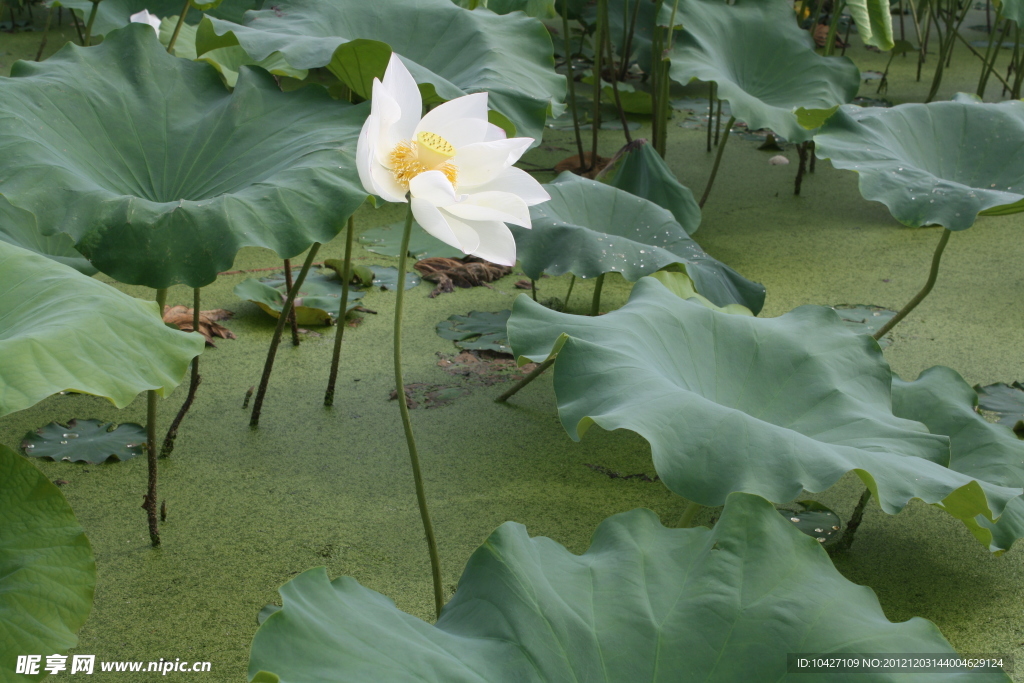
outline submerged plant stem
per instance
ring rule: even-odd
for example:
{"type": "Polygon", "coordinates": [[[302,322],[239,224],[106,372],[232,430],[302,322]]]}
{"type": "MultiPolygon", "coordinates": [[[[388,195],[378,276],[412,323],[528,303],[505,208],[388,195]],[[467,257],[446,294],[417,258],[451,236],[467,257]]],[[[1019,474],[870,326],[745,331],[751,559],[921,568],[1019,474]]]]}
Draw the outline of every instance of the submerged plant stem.
{"type": "Polygon", "coordinates": [[[871,496],[871,490],[867,488],[862,494],[840,538],[829,550],[830,553],[847,552],[852,545],[855,534],[862,521],[865,508],[871,496]]]}
{"type": "MultiPolygon", "coordinates": [[[[158,467],[156,445],[156,419],[158,395],[156,390],[148,390],[147,395],[147,443],[148,483],[147,490],[142,507],[147,513],[148,526],[152,546],[157,547],[161,544],[159,532],[157,512],[157,487],[158,467]]],[[[166,301],[167,289],[156,289],[156,302],[161,315],[166,301]]]]}
{"type": "Polygon", "coordinates": [[[923,288],[891,319],[873,335],[874,340],[879,340],[912,311],[931,291],[936,281],[941,257],[951,234],[950,229],[944,229],[942,235],[933,255],[929,276],[923,288]]]}
{"type": "Polygon", "coordinates": [[[427,504],[424,486],[415,439],[413,434],[403,377],[401,354],[402,349],[401,342],[403,309],[405,288],[401,286],[405,281],[407,257],[413,217],[410,199],[399,253],[398,284],[395,307],[394,330],[394,367],[396,390],[404,430],[406,438],[415,485],[417,500],[427,542],[432,574],[435,606],[435,616],[439,618],[444,602],[440,563],[436,542],[427,504]]]}
{"type": "Polygon", "coordinates": [[[167,51],[169,54],[173,54],[173,50],[186,17],[191,8],[191,0],[186,0],[170,39],[167,47],[167,51]]]}
{"type": "Polygon", "coordinates": [[[293,305],[299,289],[302,285],[321,244],[316,242],[311,247],[293,287],[290,288],[278,319],[268,352],[262,376],[254,404],[250,421],[250,427],[258,427],[262,405],[266,393],[276,354],[282,335],[284,326],[293,305]]]}
{"type": "Polygon", "coordinates": [[[351,276],[351,258],[353,246],[354,220],[351,215],[347,222],[347,230],[344,262],[341,275],[343,283],[340,306],[336,325],[337,329],[334,344],[329,380],[324,400],[324,404],[327,408],[333,405],[337,375],[340,363],[340,355],[344,332],[351,276]]]}
{"type": "Polygon", "coordinates": [[[599,314],[600,300],[606,273],[602,273],[596,280],[591,309],[591,316],[595,317],[599,314]]]}
{"type": "MultiPolygon", "coordinates": [[[[171,424],[165,437],[160,454],[161,458],[169,457],[173,451],[178,429],[194,400],[201,378],[199,374],[199,355],[192,360],[190,385],[186,399],[171,424]]],[[[193,288],[193,332],[199,333],[200,327],[201,288],[193,288]]]]}
{"type": "Polygon", "coordinates": [[[723,153],[730,135],[732,127],[736,120],[735,116],[731,116],[726,125],[724,135],[718,145],[718,151],[713,165],[712,170],[703,194],[699,202],[699,207],[702,209],[709,196],[720,165],[723,153]]]}
{"type": "Polygon", "coordinates": [[[495,402],[503,403],[507,401],[508,399],[533,381],[556,361],[554,355],[541,363],[521,380],[512,387],[495,399],[495,402]]]}

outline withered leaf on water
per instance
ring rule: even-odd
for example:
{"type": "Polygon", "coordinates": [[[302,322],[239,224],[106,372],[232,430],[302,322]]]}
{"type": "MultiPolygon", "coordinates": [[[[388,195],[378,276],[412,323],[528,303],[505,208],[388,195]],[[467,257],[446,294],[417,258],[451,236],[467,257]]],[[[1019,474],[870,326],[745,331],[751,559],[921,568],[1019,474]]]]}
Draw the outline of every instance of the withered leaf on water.
{"type": "MultiPolygon", "coordinates": [[[[206,343],[210,346],[215,346],[213,340],[214,336],[225,339],[237,339],[236,335],[225,327],[220,325],[215,321],[230,319],[233,315],[232,311],[224,309],[200,310],[199,331],[206,339],[206,343]]],[[[163,320],[165,323],[175,325],[179,330],[187,332],[193,331],[193,323],[194,309],[182,305],[174,306],[164,306],[163,320]]]]}
{"type": "Polygon", "coordinates": [[[513,272],[511,267],[495,264],[473,256],[468,256],[462,259],[439,257],[426,258],[415,263],[414,267],[424,279],[433,282],[437,285],[428,298],[433,298],[440,294],[453,292],[455,287],[466,288],[480,286],[499,279],[513,272]]]}

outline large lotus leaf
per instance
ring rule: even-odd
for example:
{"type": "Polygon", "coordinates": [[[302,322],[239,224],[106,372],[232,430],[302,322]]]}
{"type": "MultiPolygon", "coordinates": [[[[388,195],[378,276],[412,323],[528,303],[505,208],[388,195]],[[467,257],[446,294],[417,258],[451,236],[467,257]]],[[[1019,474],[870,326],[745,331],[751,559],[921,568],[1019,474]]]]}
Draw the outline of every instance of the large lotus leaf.
{"type": "Polygon", "coordinates": [[[0,416],[29,407],[58,391],[70,390],[107,397],[119,408],[126,406],[140,391],[154,389],[162,395],[180,382],[192,359],[203,351],[205,341],[201,335],[173,330],[164,325],[155,303],[137,300],[100,281],[84,276],[68,267],[18,247],[0,241],[0,416]]]}
{"type": "Polygon", "coordinates": [[[690,237],[669,211],[650,201],[604,184],[564,172],[553,182],[544,186],[551,197],[550,201],[531,207],[532,230],[511,226],[523,272],[532,279],[539,279],[544,272],[557,276],[569,272],[587,279],[609,272],[618,272],[631,282],[672,264],[682,264],[700,293],[719,306],[738,302],[757,313],[764,303],[765,288],[744,278],[731,268],[709,256],[690,237]]]}
{"type": "Polygon", "coordinates": [[[10,78],[0,78],[0,192],[13,204],[34,214],[43,228],[68,233],[97,268],[123,282],[163,288],[180,282],[194,288],[207,285],[231,265],[237,251],[244,246],[264,246],[291,258],[315,243],[330,241],[367,196],[358,178],[353,150],[369,105],[354,106],[333,100],[323,89],[310,87],[284,94],[264,71],[243,69],[234,92],[227,92],[213,68],[168,55],[148,25],[135,24],[110,34],[101,45],[87,49],[69,44],[43,63],[17,62],[10,78]]]}
{"type": "Polygon", "coordinates": [[[873,45],[884,51],[893,50],[894,44],[890,0],[848,0],[847,7],[857,26],[858,32],[864,45],[873,45]]]}
{"type": "Polygon", "coordinates": [[[651,201],[672,213],[676,221],[691,235],[696,231],[701,221],[701,211],[690,190],[679,182],[664,160],[645,139],[638,139],[626,146],[598,179],[612,186],[651,201]]]}
{"type": "MultiPolygon", "coordinates": [[[[507,521],[470,558],[453,597],[434,626],[398,610],[392,601],[345,576],[330,582],[324,568],[310,569],[280,588],[284,607],[267,618],[252,641],[249,672],[254,682],[310,683],[322,681],[411,683],[556,682],[698,681],[721,683],[788,681],[786,652],[908,652],[955,653],[933,624],[917,617],[898,625],[887,620],[872,589],[851,583],[836,570],[818,542],[795,529],[762,498],[733,493],[714,528],[672,529],[662,526],[655,514],[644,508],[612,516],[598,526],[587,552],[576,556],[548,537],[530,538],[524,526],[507,521]]],[[[957,673],[931,675],[929,680],[1007,681],[1005,674],[957,673]]],[[[792,680],[835,681],[834,674],[798,674],[792,680]]],[[[905,674],[871,675],[871,681],[903,681],[905,674]]]]}
{"type": "Polygon", "coordinates": [[[9,243],[48,257],[73,268],[86,275],[94,275],[97,271],[74,247],[74,243],[68,235],[61,233],[50,236],[44,236],[37,225],[34,216],[30,213],[13,206],[0,194],[0,241],[9,243]]]}
{"type": "Polygon", "coordinates": [[[458,6],[466,8],[487,9],[497,14],[503,15],[520,10],[529,16],[544,19],[557,17],[554,0],[453,0],[458,6]]]}
{"type": "Polygon", "coordinates": [[[671,58],[670,77],[684,85],[694,78],[717,83],[718,97],[729,102],[734,115],[752,129],[769,128],[792,142],[807,140],[812,134],[797,121],[796,112],[799,108],[823,113],[856,97],[860,82],[860,71],[852,61],[844,57],[821,57],[814,51],[812,38],[794,22],[792,3],[782,0],[738,0],[732,4],[717,0],[688,0],[678,5],[684,29],[675,37],[671,58]]]}
{"type": "Polygon", "coordinates": [[[388,0],[384,21],[380,4],[363,0],[283,0],[270,9],[248,14],[244,25],[213,19],[203,20],[196,43],[200,54],[210,49],[238,44],[257,62],[278,51],[294,69],[328,68],[360,95],[368,98],[373,77],[382,77],[392,50],[398,53],[419,84],[428,88],[427,101],[450,100],[472,92],[488,91],[490,107],[511,120],[520,135],[540,139],[548,113],[559,114],[566,87],[565,78],[555,73],[551,40],[546,28],[537,20],[520,14],[498,15],[488,11],[468,11],[447,0],[388,0]]]}
{"type": "Polygon", "coordinates": [[[888,108],[841,107],[814,137],[817,157],[830,160],[835,167],[859,172],[859,189],[864,198],[884,203],[896,219],[909,226],[939,224],[953,231],[971,228],[978,215],[1001,215],[1024,211],[1024,157],[1019,150],[1024,134],[1024,102],[979,103],[963,100],[952,102],[914,103],[888,108]]]}
{"type": "MultiPolygon", "coordinates": [[[[95,563],[90,545],[71,508],[58,488],[27,460],[5,446],[0,445],[0,670],[4,681],[13,680],[18,655],[46,655],[67,650],[77,644],[76,632],[84,623],[91,609],[96,578],[95,563]]],[[[16,676],[16,680],[38,680],[46,675],[40,666],[40,676],[16,676]]]]}
{"type": "Polygon", "coordinates": [[[517,298],[508,324],[509,340],[517,357],[540,362],[557,352],[554,381],[561,422],[573,440],[579,440],[592,423],[609,430],[624,428],[637,432],[651,444],[654,465],[663,482],[677,494],[704,505],[721,505],[731,491],[751,492],[777,502],[793,501],[803,490],[819,493],[853,469],[873,491],[883,510],[895,514],[913,497],[939,505],[962,520],[981,514],[994,519],[1023,490],[1000,486],[948,468],[950,450],[948,437],[930,434],[924,425],[892,415],[890,399],[891,371],[871,337],[853,331],[828,307],[804,306],[780,317],[766,319],[721,313],[678,297],[652,278],[644,278],[635,285],[626,306],[599,317],[577,316],[550,311],[525,297],[517,298]]]}
{"type": "MultiPolygon", "coordinates": [[[[95,36],[101,36],[130,24],[130,15],[146,10],[160,18],[180,15],[184,2],[180,0],[103,0],[98,5],[92,33],[95,36]]],[[[261,8],[263,0],[224,0],[211,9],[204,10],[208,15],[231,21],[241,21],[246,11],[261,8]]],[[[76,10],[83,21],[87,21],[94,6],[92,0],[52,0],[51,5],[76,10]]],[[[188,24],[198,24],[204,14],[195,6],[200,5],[205,6],[212,3],[195,3],[186,18],[188,24]]]]}
{"type": "MultiPolygon", "coordinates": [[[[255,65],[275,75],[284,76],[301,80],[308,75],[308,71],[295,69],[289,66],[282,56],[276,53],[259,62],[255,62],[238,46],[228,47],[211,50],[198,57],[195,44],[197,31],[195,26],[182,24],[172,52],[175,56],[187,59],[204,61],[218,70],[228,87],[235,87],[238,77],[239,67],[244,66],[255,65]]],[[[177,25],[177,15],[163,18],[160,26],[159,35],[160,42],[165,46],[169,45],[177,25]]]]}
{"type": "MultiPolygon", "coordinates": [[[[924,423],[932,433],[949,436],[951,443],[950,468],[974,477],[1006,487],[1024,487],[1024,441],[1019,440],[1012,431],[1001,425],[987,422],[976,410],[978,396],[959,374],[949,368],[937,366],[923,372],[915,382],[906,382],[894,376],[892,390],[894,415],[924,423]]],[[[1015,540],[1024,536],[1024,498],[1017,497],[1007,506],[1002,516],[994,523],[982,516],[963,520],[978,539],[994,553],[1008,550],[1015,540]]]]}

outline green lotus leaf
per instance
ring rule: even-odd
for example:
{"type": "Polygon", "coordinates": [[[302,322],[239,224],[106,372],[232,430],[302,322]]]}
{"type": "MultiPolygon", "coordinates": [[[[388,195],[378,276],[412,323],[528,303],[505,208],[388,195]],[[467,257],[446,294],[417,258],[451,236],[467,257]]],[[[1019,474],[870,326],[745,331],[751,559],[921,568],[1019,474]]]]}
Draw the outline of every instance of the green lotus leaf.
{"type": "Polygon", "coordinates": [[[543,361],[556,352],[554,383],[561,422],[573,440],[579,440],[592,423],[608,430],[623,428],[637,432],[651,444],[654,465],[663,482],[675,493],[703,505],[720,505],[733,490],[753,493],[781,503],[795,499],[802,491],[819,492],[830,487],[847,472],[855,471],[875,494],[883,510],[894,515],[914,497],[940,506],[958,518],[971,519],[980,514],[994,520],[1023,489],[1003,486],[949,468],[949,438],[929,433],[924,425],[892,415],[890,399],[891,371],[871,337],[853,331],[828,307],[804,306],[780,317],[766,319],[720,313],[675,296],[653,278],[643,278],[634,287],[626,306],[599,317],[577,316],[551,311],[522,296],[517,298],[508,325],[509,341],[519,360],[543,361]]]}
{"type": "Polygon", "coordinates": [[[1004,18],[1014,21],[1019,26],[1024,25],[1024,3],[1020,0],[997,0],[997,7],[998,5],[1004,18]]]}
{"type": "MultiPolygon", "coordinates": [[[[462,258],[466,255],[459,249],[446,244],[428,233],[414,221],[411,232],[408,248],[408,256],[418,260],[433,257],[462,258]]],[[[397,258],[400,250],[404,223],[396,223],[367,230],[359,235],[358,241],[367,251],[397,258]]]]}
{"type": "Polygon", "coordinates": [[[679,182],[664,160],[645,139],[637,139],[625,147],[602,173],[599,180],[619,189],[648,200],[670,211],[677,222],[682,225],[688,234],[693,234],[699,227],[701,220],[701,211],[690,190],[679,182]]]}
{"type": "Polygon", "coordinates": [[[566,87],[565,78],[555,73],[551,39],[540,21],[520,14],[499,15],[486,11],[468,11],[447,0],[388,0],[386,21],[381,20],[381,7],[365,0],[283,0],[270,9],[248,14],[243,25],[211,18],[201,23],[196,44],[200,55],[213,48],[239,45],[257,62],[278,51],[294,69],[327,68],[363,98],[369,97],[373,77],[382,78],[392,50],[397,52],[425,93],[426,104],[449,100],[474,92],[488,91],[490,107],[512,121],[519,135],[540,139],[548,113],[559,114],[566,87]]]}
{"type": "Polygon", "coordinates": [[[923,104],[905,104],[890,108],[842,107],[815,136],[817,157],[830,160],[836,168],[858,171],[860,193],[867,199],[884,203],[896,219],[909,226],[940,225],[954,231],[972,227],[978,215],[1002,215],[1024,211],[1024,156],[1018,153],[1019,140],[1024,139],[1024,102],[1014,101],[995,104],[960,101],[923,104]]]}
{"type": "MultiPolygon", "coordinates": [[[[861,332],[873,335],[896,315],[896,311],[872,305],[839,305],[831,307],[851,328],[861,332]]],[[[891,336],[887,335],[877,341],[880,347],[884,349],[891,343],[891,336]]]]}
{"type": "MultiPolygon", "coordinates": [[[[342,282],[334,272],[309,273],[303,283],[295,303],[296,322],[300,325],[308,326],[333,324],[338,314],[342,290],[342,282]]],[[[283,273],[260,279],[248,279],[236,285],[233,291],[239,298],[251,301],[275,319],[279,318],[286,297],[287,287],[283,273]]],[[[358,300],[365,295],[365,291],[349,288],[346,314],[358,305],[358,300]]]]}
{"type": "Polygon", "coordinates": [[[123,408],[141,391],[155,389],[161,396],[180,382],[192,359],[203,351],[205,341],[201,335],[173,330],[164,325],[155,303],[132,298],[104,283],[85,276],[64,265],[15,246],[0,241],[0,416],[24,409],[57,392],[67,390],[107,397],[119,408],[123,408]]]}
{"type": "Polygon", "coordinates": [[[468,315],[452,315],[447,320],[439,322],[436,327],[437,334],[443,338],[454,341],[456,346],[463,349],[487,350],[511,355],[512,350],[508,344],[506,327],[511,311],[504,310],[496,312],[471,311],[468,315]]]}
{"type": "Polygon", "coordinates": [[[71,267],[86,275],[94,275],[97,271],[74,247],[74,243],[68,235],[61,233],[50,236],[43,236],[32,214],[13,206],[0,194],[0,241],[9,243],[48,257],[58,262],[71,267]]]}
{"type": "Polygon", "coordinates": [[[161,288],[180,283],[193,287],[206,286],[231,265],[237,251],[244,246],[264,246],[291,258],[315,243],[330,241],[367,196],[358,178],[353,151],[369,106],[336,102],[319,87],[281,93],[270,74],[242,68],[234,93],[226,91],[213,68],[168,55],[148,25],[135,24],[109,34],[101,45],[87,49],[69,44],[43,63],[17,62],[10,78],[0,78],[0,191],[12,204],[35,215],[40,227],[70,234],[77,247],[100,270],[125,283],[161,288]]]}
{"type": "MultiPolygon", "coordinates": [[[[172,52],[175,56],[187,59],[203,61],[217,69],[227,86],[233,89],[237,82],[240,66],[258,66],[272,74],[301,80],[307,77],[308,71],[291,68],[277,52],[256,63],[238,46],[221,48],[210,50],[198,58],[195,45],[196,35],[196,27],[188,24],[182,24],[172,52]]],[[[163,45],[168,46],[177,24],[177,16],[164,17],[160,25],[159,40],[163,45]]]]}
{"type": "Polygon", "coordinates": [[[650,201],[602,183],[564,172],[553,182],[544,186],[551,196],[550,201],[531,207],[532,230],[510,225],[517,244],[517,255],[525,274],[536,281],[544,273],[559,275],[569,272],[588,279],[609,272],[618,272],[630,282],[666,267],[680,263],[701,294],[720,306],[738,302],[757,313],[764,303],[765,287],[748,280],[704,252],[667,210],[650,201]]]}
{"type": "Polygon", "coordinates": [[[894,44],[891,10],[889,0],[849,0],[847,7],[853,18],[862,41],[866,45],[872,45],[884,51],[893,50],[894,44]]]}
{"type": "Polygon", "coordinates": [[[678,6],[684,29],[676,36],[671,54],[670,77],[684,85],[695,79],[717,83],[717,96],[730,103],[733,115],[748,124],[749,129],[769,128],[792,142],[808,140],[812,134],[798,122],[795,112],[799,109],[825,110],[850,101],[856,96],[860,82],[860,70],[846,57],[822,57],[815,53],[812,38],[794,22],[792,3],[781,0],[738,0],[731,4],[717,0],[688,0],[678,6]]]}
{"type": "MultiPolygon", "coordinates": [[[[906,382],[894,376],[892,388],[893,412],[898,416],[921,422],[933,433],[949,436],[951,444],[950,469],[1005,487],[1024,487],[1024,441],[1019,440],[1012,431],[1001,425],[989,423],[976,410],[979,395],[953,369],[937,366],[924,371],[916,381],[906,382]]],[[[1008,550],[1016,539],[1024,537],[1024,498],[1018,497],[1008,504],[1002,516],[994,522],[980,515],[963,521],[982,544],[997,553],[1008,550]]]]}
{"type": "MultiPolygon", "coordinates": [[[[643,508],[609,517],[598,526],[587,552],[576,556],[548,537],[530,538],[524,526],[507,521],[470,557],[453,597],[434,626],[398,610],[392,601],[345,576],[330,582],[324,567],[308,570],[280,588],[284,608],[267,617],[252,641],[249,672],[252,682],[304,683],[328,679],[347,682],[432,683],[615,681],[665,681],[760,682],[788,680],[786,652],[922,652],[956,654],[932,623],[918,617],[899,624],[887,620],[872,589],[851,583],[836,570],[818,542],[794,529],[763,498],[733,493],[714,528],[674,529],[663,527],[654,513],[643,508]]],[[[931,680],[1007,681],[1005,674],[933,674],[931,680]]],[[[898,681],[904,674],[871,675],[872,681],[898,681]]],[[[803,675],[809,681],[835,680],[825,676],[803,675]]]]}
{"type": "MultiPolygon", "coordinates": [[[[171,16],[179,17],[184,3],[180,0],[103,0],[98,4],[92,32],[92,36],[103,36],[112,31],[129,25],[131,15],[145,10],[162,19],[171,16]]],[[[241,21],[246,11],[260,8],[263,0],[224,0],[205,3],[192,2],[192,9],[185,18],[187,24],[199,24],[204,12],[212,16],[231,21],[241,21]]],[[[88,20],[94,6],[92,0],[52,0],[49,5],[75,10],[84,22],[88,20]]]]}
{"type": "Polygon", "coordinates": [[[998,414],[1000,423],[1010,428],[1019,435],[1024,433],[1024,385],[1018,382],[1014,382],[1010,385],[1000,383],[984,386],[977,385],[974,388],[978,395],[980,408],[998,414]]]}
{"type": "Polygon", "coordinates": [[[729,304],[723,307],[719,307],[698,293],[691,278],[686,273],[682,272],[663,270],[648,276],[661,282],[669,291],[683,299],[694,301],[714,310],[725,313],[751,316],[755,315],[749,309],[739,304],[729,304]]]}
{"type": "Polygon", "coordinates": [[[27,460],[5,446],[0,445],[0,645],[0,667],[4,680],[37,680],[47,676],[40,666],[40,676],[14,675],[18,655],[36,654],[45,656],[57,652],[63,652],[77,644],[76,632],[84,623],[91,609],[96,578],[95,563],[91,547],[71,508],[58,488],[27,460]]]}
{"type": "Polygon", "coordinates": [[[464,8],[486,9],[500,15],[508,14],[520,10],[529,16],[541,19],[555,18],[557,14],[554,0],[454,0],[455,4],[464,8]]]}
{"type": "Polygon", "coordinates": [[[26,434],[20,446],[25,455],[58,461],[83,462],[98,464],[106,462],[111,458],[121,462],[143,454],[147,438],[147,432],[143,426],[131,423],[116,425],[93,419],[81,420],[72,419],[66,425],[54,422],[26,434]]]}

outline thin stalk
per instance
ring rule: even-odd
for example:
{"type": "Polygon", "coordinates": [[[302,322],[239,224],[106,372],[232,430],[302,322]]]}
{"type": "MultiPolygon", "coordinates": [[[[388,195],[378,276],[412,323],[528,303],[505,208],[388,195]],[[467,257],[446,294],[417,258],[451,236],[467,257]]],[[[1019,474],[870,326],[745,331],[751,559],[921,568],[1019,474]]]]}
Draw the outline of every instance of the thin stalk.
{"type": "Polygon", "coordinates": [[[850,518],[847,523],[840,539],[829,549],[829,553],[845,552],[849,550],[854,540],[854,536],[862,521],[865,508],[871,496],[871,490],[866,488],[859,500],[850,518]]]}
{"type": "Polygon", "coordinates": [[[444,603],[439,554],[428,509],[417,449],[412,429],[403,378],[401,355],[401,342],[403,307],[405,287],[401,286],[405,280],[407,257],[413,216],[410,202],[404,229],[399,258],[398,286],[395,307],[394,330],[394,366],[396,390],[411,463],[420,513],[426,537],[432,572],[436,617],[439,617],[444,603]]]}
{"type": "MultiPolygon", "coordinates": [[[[985,57],[975,50],[959,32],[958,32],[956,36],[972,54],[984,61],[985,57]]],[[[1003,84],[1005,89],[1011,88],[1008,82],[997,72],[993,70],[989,74],[994,76],[1003,84]]]]}
{"type": "MultiPolygon", "coordinates": [[[[185,400],[171,424],[165,437],[160,454],[161,458],[169,457],[173,451],[178,429],[194,400],[201,378],[199,374],[199,355],[192,359],[190,386],[185,400]]],[[[199,334],[200,326],[200,318],[201,288],[193,288],[193,331],[199,334]]]]}
{"type": "Polygon", "coordinates": [[[808,142],[797,143],[798,160],[799,158],[798,168],[794,184],[794,195],[799,196],[801,191],[803,177],[807,167],[808,142]]]}
{"type": "Polygon", "coordinates": [[[594,290],[590,315],[595,317],[599,314],[600,300],[605,279],[606,273],[602,273],[597,279],[595,285],[595,290],[594,290]]]}
{"type": "Polygon", "coordinates": [[[709,101],[706,148],[706,152],[710,153],[712,151],[713,127],[712,121],[714,117],[714,108],[716,84],[714,81],[709,81],[709,101]]]}
{"type": "MultiPolygon", "coordinates": [[[[636,27],[641,0],[636,0],[633,5],[633,11],[630,20],[627,34],[624,40],[624,46],[622,52],[623,62],[620,72],[620,80],[624,80],[628,71],[629,57],[632,50],[632,45],[636,27]]],[[[624,8],[628,6],[624,4],[624,8]]]]}
{"type": "MultiPolygon", "coordinates": [[[[663,56],[671,49],[672,30],[666,28],[664,32],[658,30],[657,33],[667,33],[669,40],[669,46],[658,55],[657,68],[661,72],[658,84],[659,92],[659,107],[655,112],[659,121],[659,136],[656,142],[656,151],[665,159],[668,133],[668,121],[671,109],[670,94],[671,80],[669,75],[670,61],[663,56]]],[[[664,41],[660,44],[664,46],[664,41]]]]}
{"type": "Polygon", "coordinates": [[[808,141],[808,155],[809,161],[808,168],[808,172],[813,174],[815,172],[816,158],[815,150],[816,148],[816,144],[812,137],[812,140],[808,141]]]}
{"type": "Polygon", "coordinates": [[[85,39],[82,28],[81,23],[78,18],[77,14],[74,9],[69,10],[71,15],[73,24],[76,30],[81,45],[85,46],[85,39]]]}
{"type": "MultiPolygon", "coordinates": [[[[600,112],[602,83],[602,57],[603,51],[601,47],[603,43],[606,26],[603,18],[606,14],[607,0],[598,0],[597,26],[594,38],[595,51],[593,73],[594,86],[593,95],[592,133],[590,162],[586,167],[586,172],[594,169],[597,163],[598,143],[601,120],[600,112]]],[[[581,158],[581,168],[584,162],[581,158]]]]}
{"type": "Polygon", "coordinates": [[[715,146],[719,145],[720,139],[721,120],[722,112],[722,100],[719,99],[717,102],[716,113],[715,128],[714,141],[715,146]]]}
{"type": "Polygon", "coordinates": [[[614,101],[622,126],[627,145],[632,142],[627,119],[621,101],[618,85],[617,71],[614,67],[614,55],[611,38],[610,23],[607,16],[607,3],[604,8],[606,12],[605,23],[610,29],[605,31],[605,48],[606,46],[614,101]]]}
{"type": "Polygon", "coordinates": [[[85,30],[85,34],[83,40],[83,45],[87,47],[91,45],[91,33],[96,16],[100,0],[93,0],[92,5],[92,9],[89,16],[85,30]]]}
{"type": "Polygon", "coordinates": [[[168,44],[167,51],[169,54],[173,54],[173,50],[186,17],[191,8],[191,0],[186,0],[168,44]]]}
{"type": "Polygon", "coordinates": [[[35,59],[36,62],[40,61],[47,42],[49,30],[54,12],[54,8],[52,4],[47,13],[43,34],[35,59]]]}
{"type": "Polygon", "coordinates": [[[555,356],[552,356],[538,365],[528,374],[521,380],[512,387],[495,399],[495,402],[503,403],[507,401],[508,399],[533,381],[549,367],[555,362],[555,356]]]}
{"type": "Polygon", "coordinates": [[[941,257],[952,232],[948,229],[944,229],[942,235],[933,255],[929,276],[925,285],[898,313],[873,335],[874,340],[879,340],[912,311],[931,291],[936,281],[941,257]]]}
{"type": "Polygon", "coordinates": [[[847,25],[847,29],[844,36],[843,41],[841,52],[841,56],[845,56],[846,49],[849,45],[849,38],[851,31],[853,23],[852,21],[848,21],[847,25]]]}
{"type": "Polygon", "coordinates": [[[563,306],[563,310],[567,310],[570,297],[573,290],[574,285],[576,281],[576,275],[572,274],[570,282],[564,300],[563,306]]]}
{"type": "Polygon", "coordinates": [[[837,35],[838,25],[842,12],[845,7],[845,2],[838,0],[834,0],[833,14],[831,19],[829,31],[827,35],[824,53],[827,56],[833,54],[837,35]]]}
{"type": "MultiPolygon", "coordinates": [[[[293,346],[300,346],[300,341],[296,317],[294,307],[289,314],[288,321],[290,325],[293,346]]],[[[291,268],[290,259],[284,259],[283,263],[286,288],[289,292],[293,286],[292,270],[291,268]]]]}
{"type": "Polygon", "coordinates": [[[266,393],[276,354],[288,316],[292,308],[299,289],[302,285],[320,247],[320,243],[316,242],[311,247],[293,287],[289,289],[271,341],[253,408],[250,421],[250,427],[258,427],[263,402],[266,393]]]}
{"type": "MultiPolygon", "coordinates": [[[[984,92],[986,88],[989,75],[994,68],[995,58],[1009,29],[1010,22],[1006,21],[997,41],[997,31],[991,31],[989,41],[983,61],[982,69],[976,94],[980,97],[984,97],[984,92]]],[[[1001,4],[996,13],[996,26],[998,26],[1001,19],[1001,4]]]]}
{"type": "Polygon", "coordinates": [[[351,275],[351,258],[353,246],[354,220],[351,215],[347,222],[347,230],[344,262],[341,275],[342,281],[342,293],[336,325],[337,329],[334,344],[329,380],[324,399],[325,408],[333,405],[336,383],[340,362],[340,355],[345,327],[351,275]]]}
{"type": "Polygon", "coordinates": [[[532,279],[530,280],[531,286],[531,293],[533,299],[536,303],[537,299],[536,280],[532,279]]]}
{"type": "MultiPolygon", "coordinates": [[[[1022,84],[1024,84],[1024,68],[1020,68],[1019,62],[1014,81],[1014,84],[1010,94],[1013,99],[1020,99],[1021,95],[1022,84]]],[[[1015,54],[1019,51],[1021,40],[1021,30],[1019,26],[1015,30],[1015,54]]]]}
{"type": "MultiPolygon", "coordinates": [[[[158,395],[156,390],[148,390],[147,395],[147,450],[148,472],[148,485],[142,508],[146,511],[149,531],[152,547],[160,546],[160,539],[157,514],[157,483],[158,471],[156,433],[157,405],[158,395]]],[[[166,301],[167,288],[156,289],[156,302],[161,315],[166,301]]]]}
{"type": "Polygon", "coordinates": [[[926,1],[925,31],[923,38],[919,44],[920,46],[916,78],[917,82],[920,82],[923,64],[926,60],[927,51],[932,24],[931,19],[931,11],[930,6],[926,1]]]}
{"type": "Polygon", "coordinates": [[[568,2],[563,2],[562,11],[562,22],[564,41],[564,47],[566,55],[567,81],[570,107],[578,153],[579,164],[581,169],[584,163],[584,152],[576,103],[574,70],[572,61],[571,46],[568,17],[568,2]]]}
{"type": "Polygon", "coordinates": [[[689,500],[682,513],[674,525],[674,528],[690,528],[694,519],[704,506],[689,500]]]}
{"type": "Polygon", "coordinates": [[[712,170],[703,194],[698,206],[702,209],[709,196],[718,171],[725,147],[729,138],[732,127],[735,122],[735,116],[731,116],[727,123],[725,133],[719,144],[717,153],[712,170]]]}
{"type": "MultiPolygon", "coordinates": [[[[903,5],[903,0],[899,0],[898,7],[900,18],[900,40],[905,40],[905,9],[903,5]]],[[[903,53],[905,57],[906,53],[903,53]]]]}

